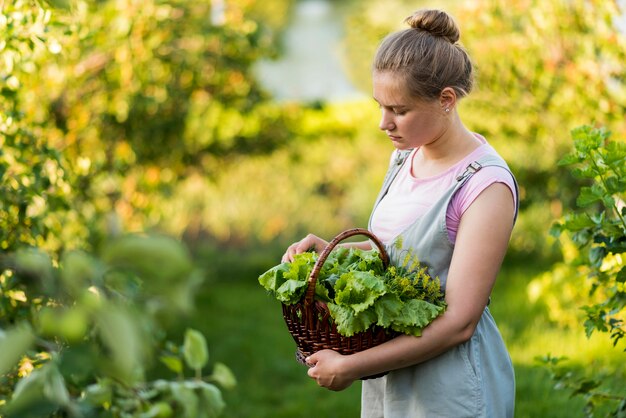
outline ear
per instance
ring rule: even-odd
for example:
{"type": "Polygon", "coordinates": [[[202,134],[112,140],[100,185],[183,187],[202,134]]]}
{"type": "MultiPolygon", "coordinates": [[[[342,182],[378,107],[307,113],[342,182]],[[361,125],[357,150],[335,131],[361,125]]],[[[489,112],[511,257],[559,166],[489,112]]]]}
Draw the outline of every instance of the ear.
{"type": "Polygon", "coordinates": [[[440,103],[443,111],[444,110],[448,109],[452,110],[455,106],[457,101],[457,97],[456,93],[454,89],[450,87],[445,87],[441,92],[439,98],[440,103]]]}

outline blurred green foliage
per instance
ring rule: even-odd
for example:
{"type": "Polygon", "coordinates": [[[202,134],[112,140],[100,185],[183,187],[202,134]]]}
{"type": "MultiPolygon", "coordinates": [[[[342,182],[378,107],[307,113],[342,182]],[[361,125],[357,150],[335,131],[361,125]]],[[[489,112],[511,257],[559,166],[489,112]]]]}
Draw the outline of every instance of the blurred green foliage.
{"type": "Polygon", "coordinates": [[[0,154],[1,201],[0,346],[3,350],[0,413],[7,416],[84,416],[185,417],[218,416],[224,406],[218,386],[231,389],[236,381],[226,365],[216,363],[212,375],[201,375],[209,360],[203,335],[189,329],[182,348],[169,341],[175,335],[175,321],[192,312],[194,290],[204,281],[182,244],[173,239],[139,235],[121,236],[123,228],[139,231],[158,224],[158,219],[166,213],[151,204],[150,196],[166,194],[178,180],[198,171],[211,176],[216,168],[210,158],[228,158],[233,154],[265,154],[284,142],[285,135],[268,135],[260,142],[258,132],[279,131],[287,117],[268,100],[249,75],[250,65],[262,54],[275,54],[272,33],[280,18],[263,28],[246,16],[260,12],[244,1],[214,20],[212,3],[114,1],[92,2],[72,1],[30,2],[1,2],[0,27],[6,37],[0,42],[1,116],[2,150],[0,154]],[[194,379],[185,379],[183,363],[195,373],[194,379]],[[174,371],[176,380],[166,380],[152,376],[170,376],[174,371]],[[220,18],[233,25],[221,25],[220,18]]]}
{"type": "MultiPolygon", "coordinates": [[[[625,135],[626,93],[626,35],[618,30],[617,19],[624,14],[617,1],[592,0],[558,1],[526,0],[482,0],[470,2],[451,1],[445,8],[456,19],[461,31],[460,42],[468,51],[476,67],[476,83],[474,91],[459,105],[461,117],[470,129],[484,135],[509,163],[520,184],[522,212],[512,242],[512,250],[528,256],[552,258],[559,255],[553,240],[545,239],[552,220],[562,215],[565,207],[573,205],[579,182],[556,163],[570,148],[569,131],[580,124],[597,124],[613,131],[619,139],[625,135]]],[[[360,2],[346,19],[346,39],[342,47],[348,55],[347,67],[362,89],[370,90],[370,62],[379,40],[391,30],[405,29],[402,20],[420,6],[410,1],[394,0],[390,2],[360,2]]]]}
{"type": "Polygon", "coordinates": [[[128,235],[108,240],[97,255],[74,250],[67,252],[55,263],[47,253],[33,247],[21,247],[16,252],[3,255],[0,265],[3,271],[0,325],[0,348],[3,354],[0,364],[0,414],[9,417],[69,416],[76,417],[217,417],[224,407],[220,387],[231,390],[236,381],[229,368],[220,362],[214,363],[212,374],[202,375],[209,364],[208,349],[203,335],[194,329],[186,329],[184,344],[179,346],[169,340],[176,334],[176,319],[188,318],[194,306],[194,295],[204,278],[195,267],[189,253],[181,243],[171,238],[160,236],[128,235]]]}
{"type": "Polygon", "coordinates": [[[478,73],[477,91],[466,104],[464,110],[472,128],[484,133],[512,166],[521,186],[523,213],[512,245],[539,256],[549,253],[551,240],[545,240],[545,234],[552,221],[573,206],[577,190],[582,184],[556,163],[571,147],[569,132],[578,125],[593,124],[613,130],[619,139],[626,134],[623,115],[626,111],[626,37],[616,28],[616,20],[622,13],[616,1],[580,1],[564,2],[522,1],[518,2],[490,1],[487,7],[468,7],[459,13],[465,36],[464,40],[477,65],[478,73]]]}
{"type": "MultiPolygon", "coordinates": [[[[388,162],[391,146],[377,131],[378,109],[371,99],[340,103],[275,103],[254,78],[252,68],[257,60],[281,55],[281,35],[295,0],[238,0],[202,2],[179,0],[53,0],[0,2],[0,179],[0,256],[0,346],[2,350],[0,402],[26,389],[56,394],[53,401],[42,397],[41,411],[78,408],[81,386],[96,405],[112,404],[113,399],[131,399],[123,411],[154,416],[171,413],[195,415],[179,405],[198,405],[217,396],[214,389],[196,382],[174,387],[151,378],[158,355],[169,372],[180,376],[184,368],[184,348],[168,342],[173,319],[192,313],[194,288],[202,282],[187,264],[186,250],[173,241],[131,235],[111,249],[111,240],[128,232],[157,231],[188,240],[197,255],[209,248],[207,257],[234,257],[232,270],[207,262],[209,278],[235,276],[241,251],[279,247],[310,231],[329,238],[344,229],[365,225],[388,162]],[[117,339],[131,342],[147,332],[152,337],[135,345],[127,359],[121,359],[117,339]],[[93,306],[92,287],[107,289],[107,314],[93,306]],[[106,349],[109,363],[96,363],[93,348],[106,349]],[[69,377],[91,362],[90,373],[73,382],[69,377]],[[149,374],[142,379],[119,371],[134,367],[149,374]],[[127,391],[120,391],[115,379],[127,380],[127,391]],[[128,258],[136,248],[142,255],[128,258]]],[[[538,262],[565,261],[529,284],[529,298],[546,303],[553,322],[574,327],[584,319],[571,311],[589,301],[589,282],[574,281],[568,263],[579,256],[579,248],[546,236],[552,221],[573,209],[578,189],[585,184],[556,163],[570,149],[569,130],[582,124],[598,124],[614,132],[619,141],[626,137],[626,39],[613,22],[622,12],[615,0],[541,1],[537,0],[446,2],[462,29],[461,39],[477,65],[477,88],[459,109],[469,128],[485,135],[511,165],[521,185],[522,209],[512,242],[512,256],[538,262]]],[[[379,40],[421,4],[406,0],[383,1],[334,2],[345,21],[345,66],[357,86],[369,92],[371,58],[379,40]]],[[[233,386],[227,371],[216,363],[213,374],[202,382],[233,386]]]]}
{"type": "MultiPolygon", "coordinates": [[[[577,209],[567,214],[553,227],[553,233],[557,238],[566,233],[572,248],[569,259],[556,267],[558,271],[575,280],[580,277],[587,282],[577,298],[586,302],[581,308],[584,313],[584,329],[588,338],[595,332],[607,334],[615,348],[620,347],[626,353],[626,346],[623,339],[626,334],[624,315],[626,311],[626,264],[623,258],[626,251],[626,173],[626,143],[610,140],[610,133],[604,129],[582,126],[571,131],[575,149],[560,160],[560,165],[568,166],[574,175],[588,181],[589,185],[581,188],[576,199],[577,209]]],[[[609,403],[612,407],[611,416],[624,416],[626,412],[626,394],[623,390],[612,392],[603,388],[604,378],[597,372],[574,373],[569,365],[564,365],[564,357],[558,358],[547,355],[539,359],[552,369],[553,377],[561,388],[568,388],[572,394],[584,397],[586,416],[593,417],[598,405],[609,403]]]]}

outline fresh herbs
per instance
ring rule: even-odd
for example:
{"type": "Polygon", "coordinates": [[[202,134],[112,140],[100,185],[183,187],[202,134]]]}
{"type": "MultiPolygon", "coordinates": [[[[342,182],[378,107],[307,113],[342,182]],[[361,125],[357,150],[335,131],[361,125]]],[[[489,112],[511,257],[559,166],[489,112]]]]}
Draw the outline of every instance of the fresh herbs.
{"type": "MultiPolygon", "coordinates": [[[[391,266],[385,270],[378,250],[363,250],[356,248],[337,248],[329,254],[322,267],[316,282],[315,299],[326,304],[340,334],[350,336],[366,330],[374,324],[401,333],[419,336],[423,328],[444,312],[446,305],[438,278],[432,278],[428,273],[426,267],[420,265],[417,259],[409,255],[403,260],[402,266],[391,266]]],[[[259,277],[259,283],[282,303],[289,305],[302,301],[307,288],[309,276],[318,257],[317,253],[307,252],[295,256],[293,262],[280,264],[267,271],[259,277]]]]}

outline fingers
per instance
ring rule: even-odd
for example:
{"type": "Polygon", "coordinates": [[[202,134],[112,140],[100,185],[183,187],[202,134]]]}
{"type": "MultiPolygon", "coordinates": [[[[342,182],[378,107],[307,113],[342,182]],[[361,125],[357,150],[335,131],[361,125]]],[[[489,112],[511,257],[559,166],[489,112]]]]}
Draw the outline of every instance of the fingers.
{"type": "Polygon", "coordinates": [[[303,249],[302,241],[299,241],[289,246],[286,251],[282,258],[281,262],[292,262],[295,255],[306,251],[308,248],[303,249]]]}
{"type": "Polygon", "coordinates": [[[311,358],[312,357],[307,357],[305,360],[307,366],[309,367],[307,371],[307,375],[314,380],[315,380],[320,387],[325,387],[322,383],[322,379],[317,369],[315,368],[317,361],[311,358]]]}
{"type": "Polygon", "coordinates": [[[305,359],[305,363],[310,367],[314,367],[317,363],[318,362],[317,357],[313,354],[305,359]]]}
{"type": "Polygon", "coordinates": [[[281,262],[292,262],[295,255],[308,251],[312,249],[316,251],[321,251],[328,243],[324,240],[312,234],[306,235],[306,237],[299,241],[294,243],[288,247],[285,253],[282,257],[281,262]]]}

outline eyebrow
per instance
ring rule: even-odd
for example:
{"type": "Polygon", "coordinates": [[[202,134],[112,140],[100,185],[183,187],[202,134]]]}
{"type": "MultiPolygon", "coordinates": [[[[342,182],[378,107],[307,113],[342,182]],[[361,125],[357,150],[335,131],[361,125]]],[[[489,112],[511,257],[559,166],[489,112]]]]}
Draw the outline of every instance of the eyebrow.
{"type": "Polygon", "coordinates": [[[384,105],[377,100],[374,96],[372,96],[373,100],[377,102],[379,105],[390,108],[405,108],[408,106],[405,104],[392,104],[384,105]]]}

